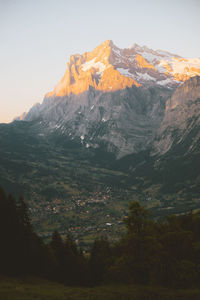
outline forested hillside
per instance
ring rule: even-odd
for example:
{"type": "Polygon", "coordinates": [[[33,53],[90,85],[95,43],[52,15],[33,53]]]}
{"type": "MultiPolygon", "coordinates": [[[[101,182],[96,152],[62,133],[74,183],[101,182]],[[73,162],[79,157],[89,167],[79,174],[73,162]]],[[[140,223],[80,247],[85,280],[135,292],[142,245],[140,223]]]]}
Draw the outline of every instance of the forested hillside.
{"type": "Polygon", "coordinates": [[[198,287],[200,283],[200,213],[192,214],[193,213],[167,217],[160,222],[154,221],[149,218],[148,211],[137,202],[130,203],[129,216],[124,219],[127,230],[123,237],[117,242],[111,244],[106,237],[102,233],[102,238],[95,240],[89,252],[84,253],[79,249],[71,236],[61,237],[59,233],[55,231],[50,242],[46,245],[41,239],[33,230],[28,214],[26,205],[22,198],[15,200],[12,195],[6,195],[2,188],[0,191],[0,234],[1,238],[0,257],[0,274],[4,276],[13,276],[17,277],[28,276],[35,276],[53,280],[70,285],[94,286],[107,283],[114,284],[118,283],[131,284],[154,284],[162,286],[175,288],[198,287]]]}

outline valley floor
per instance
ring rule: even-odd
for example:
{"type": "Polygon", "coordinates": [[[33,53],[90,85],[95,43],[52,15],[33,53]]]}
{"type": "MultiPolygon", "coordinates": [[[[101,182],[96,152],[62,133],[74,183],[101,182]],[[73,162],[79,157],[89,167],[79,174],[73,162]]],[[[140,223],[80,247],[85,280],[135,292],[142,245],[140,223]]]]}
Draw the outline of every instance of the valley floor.
{"type": "Polygon", "coordinates": [[[174,300],[178,299],[185,300],[196,300],[200,299],[200,289],[186,289],[182,290],[168,289],[161,287],[150,286],[118,285],[99,286],[93,288],[73,287],[69,287],[53,282],[37,279],[24,279],[26,280],[11,278],[0,278],[0,300],[52,300],[71,300],[75,299],[100,300],[130,300],[174,300]]]}

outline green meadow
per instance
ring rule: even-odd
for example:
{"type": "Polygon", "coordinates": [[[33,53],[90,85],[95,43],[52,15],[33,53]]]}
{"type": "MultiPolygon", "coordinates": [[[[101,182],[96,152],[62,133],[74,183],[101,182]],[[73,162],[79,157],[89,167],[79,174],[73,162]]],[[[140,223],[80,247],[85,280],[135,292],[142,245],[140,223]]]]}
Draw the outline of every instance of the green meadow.
{"type": "Polygon", "coordinates": [[[75,299],[100,300],[138,300],[177,300],[200,300],[200,289],[186,289],[182,290],[176,289],[168,289],[154,286],[130,285],[105,285],[92,288],[76,287],[69,287],[53,282],[40,279],[30,278],[28,279],[0,278],[0,300],[71,300],[75,299]]]}

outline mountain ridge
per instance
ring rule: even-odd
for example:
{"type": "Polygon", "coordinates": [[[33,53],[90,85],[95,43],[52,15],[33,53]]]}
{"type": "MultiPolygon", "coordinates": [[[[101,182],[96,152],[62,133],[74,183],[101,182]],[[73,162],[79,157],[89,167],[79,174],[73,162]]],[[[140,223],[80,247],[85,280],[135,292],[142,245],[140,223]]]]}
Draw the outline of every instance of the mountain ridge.
{"type": "MultiPolygon", "coordinates": [[[[189,78],[200,74],[200,59],[189,59],[161,50],[155,50],[151,49],[146,46],[141,46],[134,44],[128,48],[121,49],[115,45],[111,40],[107,40],[90,52],[86,52],[82,55],[79,54],[71,55],[67,65],[67,69],[63,77],[53,90],[45,95],[44,100],[68,96],[72,93],[76,95],[88,90],[92,87],[96,90],[105,92],[116,91],[127,87],[138,86],[142,86],[146,87],[156,85],[165,86],[173,90],[189,78]]],[[[15,118],[15,120],[30,120],[30,113],[24,113],[20,116],[15,118]]],[[[32,107],[31,112],[36,108],[32,107]]],[[[38,110],[39,105],[36,106],[38,110]]]]}
{"type": "Polygon", "coordinates": [[[118,48],[111,40],[107,40],[93,50],[82,55],[76,54],[71,56],[64,76],[52,92],[46,94],[42,104],[36,104],[28,112],[17,119],[28,121],[40,119],[39,126],[42,134],[47,134],[55,132],[62,134],[64,138],[77,139],[86,147],[103,147],[109,152],[113,152],[119,158],[132,153],[137,153],[148,149],[156,135],[165,112],[165,105],[168,105],[167,99],[172,95],[175,89],[188,79],[200,73],[200,60],[196,59],[189,60],[162,50],[155,51],[145,46],[141,47],[137,44],[125,49],[118,48]]]}
{"type": "Polygon", "coordinates": [[[111,40],[107,40],[90,52],[86,52],[82,55],[78,54],[71,56],[67,66],[67,70],[64,76],[52,92],[47,93],[45,97],[60,96],[69,95],[71,92],[77,94],[89,89],[89,86],[93,86],[96,89],[106,91],[121,89],[126,87],[130,87],[133,85],[140,86],[144,84],[154,84],[167,85],[168,87],[177,86],[179,82],[183,82],[193,76],[200,74],[200,59],[189,59],[181,57],[162,50],[157,50],[157,51],[150,49],[146,46],[142,47],[136,44],[130,48],[121,49],[115,45],[111,40]],[[109,77],[113,77],[111,82],[109,81],[109,77]]]}

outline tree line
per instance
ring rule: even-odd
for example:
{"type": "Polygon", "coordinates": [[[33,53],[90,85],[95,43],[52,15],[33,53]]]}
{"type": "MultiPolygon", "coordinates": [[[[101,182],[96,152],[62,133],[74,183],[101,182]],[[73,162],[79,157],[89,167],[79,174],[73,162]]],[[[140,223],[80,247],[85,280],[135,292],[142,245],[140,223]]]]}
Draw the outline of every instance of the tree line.
{"type": "Polygon", "coordinates": [[[129,216],[124,220],[127,229],[126,234],[117,242],[112,244],[104,237],[95,240],[92,246],[89,254],[85,255],[68,234],[64,240],[56,230],[52,235],[51,241],[46,245],[40,236],[34,232],[28,213],[27,207],[22,197],[17,200],[11,195],[6,195],[3,189],[0,189],[0,275],[20,277],[29,276],[35,276],[57,281],[69,285],[78,285],[93,286],[108,283],[153,284],[171,287],[192,287],[199,286],[200,282],[200,213],[194,214],[190,213],[178,216],[169,216],[158,222],[149,218],[148,211],[137,202],[130,203],[129,216]]]}

